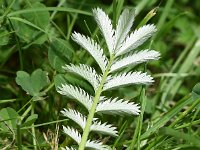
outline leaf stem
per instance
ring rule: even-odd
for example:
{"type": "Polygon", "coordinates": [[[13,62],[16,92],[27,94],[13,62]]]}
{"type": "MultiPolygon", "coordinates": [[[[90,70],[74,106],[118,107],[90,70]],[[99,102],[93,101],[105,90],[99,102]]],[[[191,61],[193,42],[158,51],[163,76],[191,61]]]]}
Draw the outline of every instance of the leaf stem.
{"type": "Polygon", "coordinates": [[[24,119],[31,110],[32,108],[31,104],[21,116],[21,121],[25,120],[24,119]]]}
{"type": "Polygon", "coordinates": [[[54,87],[55,83],[53,82],[42,92],[46,93],[52,89],[54,87]]]}
{"type": "Polygon", "coordinates": [[[11,103],[16,101],[20,101],[24,99],[17,98],[13,98],[15,99],[4,99],[0,100],[0,104],[7,103],[11,103]]]}
{"type": "Polygon", "coordinates": [[[95,113],[96,108],[100,98],[101,92],[102,94],[104,84],[106,81],[107,77],[109,73],[110,68],[114,59],[114,55],[113,54],[110,58],[110,60],[106,69],[104,73],[103,74],[102,79],[95,95],[94,100],[93,98],[93,103],[88,116],[85,128],[83,132],[83,133],[80,145],[79,144],[79,149],[77,150],[84,150],[84,148],[85,148],[88,137],[90,131],[90,127],[92,123],[93,118],[95,113]]]}

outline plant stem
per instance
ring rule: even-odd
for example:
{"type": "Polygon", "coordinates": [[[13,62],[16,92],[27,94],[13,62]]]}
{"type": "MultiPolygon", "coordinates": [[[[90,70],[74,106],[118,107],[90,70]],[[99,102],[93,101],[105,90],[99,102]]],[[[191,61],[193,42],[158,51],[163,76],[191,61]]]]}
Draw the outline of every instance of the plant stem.
{"type": "MultiPolygon", "coordinates": [[[[137,142],[137,150],[140,150],[140,141],[142,140],[140,140],[142,128],[143,122],[143,116],[145,111],[146,103],[146,99],[147,101],[145,93],[146,94],[145,92],[146,90],[146,86],[144,85],[143,84],[140,98],[141,106],[141,112],[139,118],[139,128],[137,142]]],[[[147,62],[144,66],[144,72],[148,71],[147,70],[147,62]]]]}
{"type": "Polygon", "coordinates": [[[114,148],[117,147],[120,142],[120,141],[123,136],[128,124],[128,123],[127,119],[121,126],[119,132],[119,134],[116,140],[115,141],[115,142],[112,147],[114,148]]]}
{"type": "Polygon", "coordinates": [[[138,134],[139,128],[139,122],[140,118],[138,116],[137,121],[137,125],[132,139],[131,142],[130,146],[125,150],[129,150],[134,149],[134,146],[136,142],[138,134]]]}
{"type": "MultiPolygon", "coordinates": [[[[127,149],[130,150],[134,149],[134,147],[137,140],[137,149],[139,150],[140,148],[140,140],[142,127],[143,117],[146,105],[146,101],[145,90],[146,90],[145,86],[142,86],[142,88],[140,94],[141,111],[139,118],[138,116],[137,124],[134,135],[133,136],[132,141],[130,145],[127,149]]],[[[144,68],[144,72],[146,72],[147,64],[145,64],[144,68]]]]}
{"type": "MultiPolygon", "coordinates": [[[[37,145],[36,138],[36,137],[34,124],[33,122],[32,130],[33,142],[34,150],[37,150],[37,146],[36,143],[37,145]]],[[[34,113],[34,109],[35,103],[36,102],[32,101],[31,106],[31,115],[35,114],[34,113]]]]}
{"type": "MultiPolygon", "coordinates": [[[[71,23],[68,28],[67,35],[67,40],[71,39],[70,38],[71,33],[76,20],[78,16],[78,12],[77,14],[76,12],[71,21],[71,23]]],[[[83,0],[80,5],[79,4],[78,10],[81,10],[82,7],[85,2],[85,0],[83,0]]]]}
{"type": "Polygon", "coordinates": [[[93,100],[93,103],[88,116],[85,128],[83,132],[83,133],[80,145],[79,144],[79,149],[77,150],[84,150],[84,148],[85,148],[88,137],[90,130],[90,129],[92,122],[95,112],[96,108],[100,98],[100,96],[102,92],[104,84],[106,81],[107,77],[109,73],[110,68],[114,59],[114,55],[113,54],[110,58],[110,60],[106,69],[104,73],[103,74],[102,79],[98,88],[96,92],[95,96],[93,100]]]}
{"type": "MultiPolygon", "coordinates": [[[[16,34],[17,33],[14,33],[14,35],[18,49],[19,53],[19,57],[20,65],[20,70],[23,70],[23,66],[24,66],[23,62],[23,58],[22,49],[19,38],[16,34]]],[[[10,19],[8,19],[11,29],[12,32],[15,32],[15,29],[14,28],[12,23],[10,19]]]]}
{"type": "Polygon", "coordinates": [[[140,97],[142,106],[141,104],[141,113],[137,120],[137,124],[134,135],[133,136],[130,146],[126,149],[129,150],[135,149],[134,148],[135,144],[137,140],[138,145],[139,143],[138,139],[139,140],[140,140],[141,132],[141,124],[143,120],[144,109],[146,105],[146,102],[142,99],[144,99],[145,89],[146,88],[142,87],[140,97]]]}
{"type": "Polygon", "coordinates": [[[113,3],[113,25],[115,29],[116,27],[116,15],[117,17],[116,13],[117,1],[118,0],[114,0],[113,3]]]}
{"type": "Polygon", "coordinates": [[[143,86],[141,96],[141,113],[139,117],[139,126],[138,131],[139,129],[137,139],[137,150],[140,150],[140,140],[142,128],[143,122],[143,116],[145,111],[146,103],[145,91],[145,89],[146,91],[145,86],[143,86]]]}
{"type": "Polygon", "coordinates": [[[17,120],[17,144],[18,150],[22,150],[22,146],[21,133],[21,120],[19,117],[17,120]]]}

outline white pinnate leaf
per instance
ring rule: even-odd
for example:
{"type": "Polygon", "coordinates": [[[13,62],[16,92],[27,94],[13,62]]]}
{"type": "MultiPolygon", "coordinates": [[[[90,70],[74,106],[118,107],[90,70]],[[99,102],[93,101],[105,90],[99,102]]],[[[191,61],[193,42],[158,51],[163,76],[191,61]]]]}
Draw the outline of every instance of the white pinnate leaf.
{"type": "Polygon", "coordinates": [[[95,60],[100,67],[103,73],[105,71],[108,61],[106,57],[103,52],[103,48],[102,50],[101,47],[92,39],[83,35],[82,35],[79,33],[74,32],[72,35],[72,39],[80,45],[86,50],[90,53],[90,54],[95,60]]]}
{"type": "MultiPolygon", "coordinates": [[[[64,133],[71,137],[78,145],[81,143],[81,134],[75,129],[68,127],[63,126],[64,133]]],[[[86,145],[86,147],[91,148],[98,150],[107,150],[107,146],[102,144],[102,142],[97,141],[87,140],[86,145]]]]}
{"type": "Polygon", "coordinates": [[[118,131],[117,133],[116,129],[117,128],[112,126],[112,125],[105,123],[101,123],[101,121],[94,121],[94,122],[91,127],[90,130],[92,131],[99,132],[105,134],[107,134],[113,136],[117,136],[118,131]]]}
{"type": "Polygon", "coordinates": [[[83,116],[80,112],[70,109],[66,110],[68,109],[63,109],[61,112],[64,116],[69,118],[75,122],[83,129],[85,128],[86,121],[86,117],[83,116]]]}
{"type": "Polygon", "coordinates": [[[107,81],[104,86],[104,91],[107,90],[112,89],[118,87],[120,87],[132,84],[148,84],[154,82],[153,78],[149,75],[145,74],[147,73],[135,72],[128,72],[130,73],[125,73],[115,76],[111,77],[110,75],[107,79],[107,81]]]}
{"type": "Polygon", "coordinates": [[[81,141],[81,137],[80,133],[76,130],[72,128],[63,126],[64,133],[71,137],[74,141],[77,141],[75,142],[79,144],[81,141]]]}
{"type": "Polygon", "coordinates": [[[72,98],[78,100],[78,102],[79,102],[87,108],[88,110],[89,111],[92,105],[93,97],[91,96],[82,89],[71,85],[66,84],[64,85],[63,83],[61,87],[58,87],[58,88],[57,92],[70,98],[72,98]]]}
{"type": "Polygon", "coordinates": [[[117,56],[121,55],[125,53],[129,52],[129,51],[134,49],[141,45],[156,32],[156,27],[154,25],[150,24],[149,25],[145,25],[140,28],[136,30],[128,36],[122,44],[121,48],[118,49],[116,55],[117,56]]]}
{"type": "Polygon", "coordinates": [[[160,53],[154,50],[149,50],[147,49],[145,50],[131,54],[130,56],[130,54],[121,59],[118,60],[114,62],[112,66],[111,67],[110,72],[113,72],[119,69],[132,65],[134,65],[145,62],[152,60],[158,60],[160,56],[160,53]]]}
{"type": "MultiPolygon", "coordinates": [[[[86,122],[86,117],[81,114],[80,112],[70,109],[66,110],[68,109],[63,109],[61,112],[64,116],[69,118],[75,122],[84,130],[86,122]]],[[[99,132],[110,135],[114,136],[118,136],[117,135],[116,127],[112,127],[112,125],[104,123],[103,124],[99,121],[94,121],[94,122],[91,127],[90,130],[92,131],[99,132]]]]}
{"type": "Polygon", "coordinates": [[[92,85],[96,92],[96,90],[101,80],[101,76],[97,74],[97,73],[92,67],[82,64],[79,65],[79,66],[71,64],[72,65],[67,65],[63,66],[64,69],[68,71],[76,74],[82,77],[86,80],[92,85]]]}
{"type": "Polygon", "coordinates": [[[63,150],[78,150],[72,147],[67,147],[67,146],[64,148],[60,148],[63,150]]]}
{"type": "Polygon", "coordinates": [[[108,149],[107,145],[103,145],[103,143],[98,141],[87,140],[89,141],[86,142],[86,147],[89,148],[91,148],[97,150],[108,150],[108,149]]]}
{"type": "Polygon", "coordinates": [[[113,98],[115,99],[108,99],[104,101],[99,103],[96,109],[97,114],[98,113],[109,114],[115,114],[113,115],[120,114],[118,115],[123,114],[138,115],[140,111],[139,109],[140,107],[136,104],[132,102],[127,101],[120,99],[121,100],[117,100],[117,98],[113,98]]]}
{"type": "MultiPolygon", "coordinates": [[[[68,71],[76,74],[82,77],[90,83],[94,87],[95,91],[98,89],[98,86],[103,87],[103,89],[99,88],[97,95],[95,95],[95,100],[99,100],[97,103],[97,107],[91,109],[101,114],[109,114],[120,115],[125,114],[134,115],[138,115],[140,111],[140,107],[135,103],[116,98],[112,99],[108,99],[103,96],[101,96],[103,91],[109,90],[115,88],[132,84],[148,84],[153,82],[153,78],[145,73],[138,72],[134,72],[124,73],[114,76],[108,76],[107,78],[107,73],[111,73],[126,66],[133,65],[151,60],[158,59],[160,54],[153,50],[144,50],[140,52],[129,53],[131,50],[136,48],[141,45],[157,31],[154,25],[146,25],[140,28],[134,32],[130,34],[129,33],[134,20],[134,10],[124,10],[119,19],[117,24],[116,31],[114,30],[110,18],[99,8],[97,8],[92,10],[98,25],[104,37],[111,57],[110,62],[112,65],[109,72],[105,71],[108,67],[108,58],[104,55],[103,50],[95,41],[90,38],[75,32],[72,36],[72,39],[80,45],[90,53],[100,67],[104,76],[103,81],[102,81],[102,76],[97,74],[95,70],[88,66],[82,64],[78,66],[72,65],[66,65],[64,68],[68,71]],[[120,55],[123,55],[123,58],[119,58],[120,55]],[[101,82],[105,81],[106,78],[106,81],[103,85],[101,82]]],[[[82,89],[71,85],[63,85],[57,89],[59,93],[78,100],[81,103],[87,108],[89,113],[92,106],[94,97],[91,96],[82,89]]],[[[91,118],[93,121],[88,132],[93,131],[114,136],[117,136],[117,132],[116,128],[111,125],[106,123],[102,123],[95,118],[91,118]]],[[[79,112],[71,109],[64,109],[61,113],[67,117],[71,119],[84,129],[86,124],[86,117],[79,112]]],[[[108,146],[102,144],[102,142],[98,141],[87,140],[87,143],[82,143],[85,147],[94,149],[99,150],[109,150],[108,146]]],[[[77,142],[79,146],[81,142],[81,134],[76,130],[72,128],[67,127],[63,127],[64,132],[77,142]]],[[[75,150],[73,147],[71,148],[66,147],[66,150],[75,150]]]]}
{"type": "Polygon", "coordinates": [[[116,47],[114,48],[119,49],[117,48],[121,47],[122,42],[123,42],[130,31],[131,27],[132,27],[135,15],[135,11],[134,9],[128,10],[130,9],[125,9],[120,16],[117,24],[115,35],[116,41],[115,39],[116,45],[115,43],[116,47]]]}
{"type": "Polygon", "coordinates": [[[93,13],[96,21],[105,39],[106,43],[107,44],[110,55],[110,57],[113,53],[113,51],[115,44],[114,46],[115,42],[115,39],[114,34],[115,30],[113,28],[111,21],[108,16],[102,9],[98,8],[94,9],[93,8],[93,13]]]}

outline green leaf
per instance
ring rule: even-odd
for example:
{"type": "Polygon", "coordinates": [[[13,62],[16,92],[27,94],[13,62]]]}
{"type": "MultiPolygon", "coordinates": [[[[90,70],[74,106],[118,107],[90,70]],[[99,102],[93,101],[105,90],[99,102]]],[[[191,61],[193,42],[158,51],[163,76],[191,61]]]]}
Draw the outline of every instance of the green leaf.
{"type": "Polygon", "coordinates": [[[91,94],[93,91],[93,90],[92,86],[85,81],[83,80],[80,79],[82,78],[74,77],[74,75],[68,74],[63,75],[65,74],[57,74],[54,78],[55,87],[57,88],[63,84],[67,84],[66,83],[70,84],[75,85],[83,89],[86,89],[87,92],[88,90],[91,94]]]}
{"type": "Polygon", "coordinates": [[[43,88],[49,84],[49,79],[47,75],[47,72],[45,71],[40,70],[42,69],[38,69],[34,71],[31,76],[32,87],[35,92],[38,92],[43,88]]]}
{"type": "MultiPolygon", "coordinates": [[[[29,43],[34,41],[35,44],[40,44],[44,43],[47,39],[47,35],[35,28],[29,25],[24,23],[24,22],[18,20],[12,19],[12,22],[17,35],[21,38],[26,42],[29,43]]],[[[50,16],[48,11],[44,11],[40,12],[35,11],[35,12],[26,13],[19,16],[20,18],[32,23],[33,24],[39,28],[40,28],[46,31],[47,30],[49,29],[50,20],[50,16]]],[[[27,8],[33,8],[31,9],[38,8],[45,8],[47,7],[43,4],[38,2],[36,2],[33,4],[28,6],[27,8]]]]}
{"type": "Polygon", "coordinates": [[[72,61],[71,60],[73,56],[73,49],[69,42],[62,39],[56,38],[57,39],[53,40],[50,46],[48,53],[48,58],[50,63],[53,68],[60,72],[63,72],[62,66],[63,66],[68,63],[72,61]]]}
{"type": "Polygon", "coordinates": [[[32,114],[34,115],[29,116],[26,120],[22,125],[22,127],[26,126],[30,126],[35,122],[38,117],[38,115],[36,114],[32,114]]]}
{"type": "Polygon", "coordinates": [[[10,34],[7,30],[1,29],[0,30],[0,40],[1,38],[0,43],[1,46],[4,45],[8,44],[9,38],[9,34],[10,34]]]}
{"type": "Polygon", "coordinates": [[[34,95],[34,91],[33,90],[31,81],[30,76],[29,74],[23,71],[18,71],[17,74],[16,80],[17,84],[21,86],[23,90],[27,92],[28,94],[33,95],[34,95]]]}
{"type": "Polygon", "coordinates": [[[15,132],[17,124],[17,118],[19,117],[18,113],[12,108],[8,107],[6,108],[4,108],[0,110],[0,130],[5,131],[3,132],[15,133],[16,131],[15,132]]]}
{"type": "Polygon", "coordinates": [[[16,81],[18,85],[20,85],[23,89],[25,91],[32,96],[41,96],[40,90],[41,90],[46,86],[49,84],[49,79],[47,75],[47,72],[45,71],[40,70],[42,69],[38,69],[36,70],[30,75],[27,73],[23,71],[18,71],[17,74],[16,81]]]}
{"type": "Polygon", "coordinates": [[[54,78],[55,87],[57,88],[58,87],[65,83],[66,83],[66,79],[65,79],[64,75],[60,74],[57,74],[54,78]]]}
{"type": "Polygon", "coordinates": [[[5,64],[8,59],[12,54],[15,50],[15,48],[13,47],[3,46],[5,47],[1,47],[0,50],[0,59],[1,67],[5,64]]]}
{"type": "MultiPolygon", "coordinates": [[[[49,25],[50,21],[50,16],[48,11],[40,12],[34,11],[36,12],[34,12],[23,14],[24,19],[25,19],[33,23],[39,27],[43,29],[44,29],[49,25]]],[[[35,2],[37,3],[32,4],[32,6],[27,7],[29,8],[45,8],[47,7],[43,4],[39,2],[35,2]]]]}

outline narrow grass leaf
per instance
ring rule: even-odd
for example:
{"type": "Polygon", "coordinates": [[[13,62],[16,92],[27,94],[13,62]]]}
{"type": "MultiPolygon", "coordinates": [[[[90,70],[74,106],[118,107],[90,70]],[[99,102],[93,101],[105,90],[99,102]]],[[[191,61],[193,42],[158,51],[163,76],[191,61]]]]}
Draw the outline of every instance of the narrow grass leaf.
{"type": "Polygon", "coordinates": [[[151,128],[149,128],[146,132],[141,135],[141,139],[145,139],[149,137],[149,136],[155,132],[164,125],[174,116],[179,112],[181,111],[183,107],[193,102],[192,98],[189,97],[191,96],[186,96],[182,99],[172,108],[165,114],[161,117],[159,118],[162,118],[155,123],[154,124],[151,128]]]}
{"type": "Polygon", "coordinates": [[[175,138],[179,141],[181,140],[181,139],[186,141],[192,144],[192,145],[200,148],[200,144],[199,140],[200,142],[200,137],[192,135],[190,132],[190,134],[188,133],[181,132],[177,130],[167,127],[164,127],[162,128],[158,131],[162,134],[173,136],[175,138]]]}

